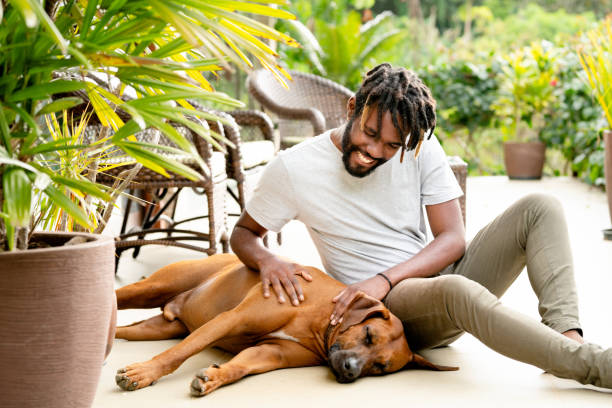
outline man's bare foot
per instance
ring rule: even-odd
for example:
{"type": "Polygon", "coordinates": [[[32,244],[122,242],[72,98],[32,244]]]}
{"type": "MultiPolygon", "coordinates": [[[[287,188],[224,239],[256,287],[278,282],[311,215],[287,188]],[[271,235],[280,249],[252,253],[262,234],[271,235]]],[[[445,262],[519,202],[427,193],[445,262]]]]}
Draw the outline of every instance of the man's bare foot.
{"type": "Polygon", "coordinates": [[[584,340],[580,334],[577,330],[572,329],[562,333],[565,336],[581,344],[585,343],[584,342],[584,340]]]}

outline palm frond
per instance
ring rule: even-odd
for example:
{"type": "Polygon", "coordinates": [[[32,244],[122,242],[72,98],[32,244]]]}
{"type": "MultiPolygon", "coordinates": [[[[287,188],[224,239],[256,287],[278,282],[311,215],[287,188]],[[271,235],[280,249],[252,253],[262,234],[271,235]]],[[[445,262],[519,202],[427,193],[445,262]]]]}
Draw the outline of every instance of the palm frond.
{"type": "Polygon", "coordinates": [[[42,204],[35,209],[46,213],[44,225],[71,228],[73,221],[87,228],[97,223],[96,206],[110,198],[109,192],[87,179],[97,171],[107,171],[120,165],[137,162],[163,175],[174,172],[190,179],[198,179],[202,174],[163,153],[186,156],[206,173],[206,166],[193,144],[170,123],[183,126],[221,150],[229,141],[191,118],[211,119],[215,114],[197,111],[190,100],[206,103],[223,103],[230,107],[243,107],[242,103],[214,90],[206,74],[229,68],[231,61],[244,70],[258,62],[272,71],[281,82],[290,76],[278,65],[278,55],[265,41],[272,40],[292,46],[298,46],[292,38],[256,20],[256,15],[292,20],[292,14],[273,5],[285,5],[285,0],[155,0],[145,1],[109,0],[75,0],[61,3],[53,20],[45,13],[40,0],[13,0],[0,6],[0,37],[3,41],[0,63],[0,173],[3,191],[0,218],[12,240],[23,222],[15,214],[30,210],[33,195],[38,194],[42,204]],[[137,140],[138,131],[154,128],[164,133],[175,146],[166,148],[154,147],[137,140]],[[89,119],[100,124],[104,134],[91,138],[84,138],[89,119]],[[71,115],[54,116],[67,110],[78,111],[74,118],[84,117],[76,124],[71,115]],[[8,205],[4,183],[8,186],[14,201],[8,205]],[[25,193],[28,182],[29,202],[16,191],[25,193]]]}

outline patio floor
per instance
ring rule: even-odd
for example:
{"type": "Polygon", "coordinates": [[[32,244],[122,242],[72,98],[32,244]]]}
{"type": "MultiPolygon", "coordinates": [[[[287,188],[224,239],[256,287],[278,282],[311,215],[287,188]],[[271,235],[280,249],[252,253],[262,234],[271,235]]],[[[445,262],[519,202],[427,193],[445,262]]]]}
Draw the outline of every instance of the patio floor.
{"type": "MultiPolygon", "coordinates": [[[[436,407],[440,406],[469,407],[482,406],[511,407],[612,407],[612,391],[583,386],[573,381],[559,379],[536,368],[509,359],[495,353],[467,334],[449,347],[424,352],[429,359],[440,364],[460,366],[457,372],[404,371],[383,377],[363,378],[351,384],[337,384],[326,367],[287,369],[249,377],[221,389],[202,399],[189,397],[189,385],[196,371],[213,363],[225,361],[231,356],[218,350],[207,350],[187,360],[175,373],[163,378],[154,386],[134,392],[124,392],[115,385],[114,374],[117,369],[134,362],[144,361],[165,350],[178,341],[134,342],[116,340],[102,372],[94,407],[225,407],[243,406],[292,407],[366,406],[371,405],[436,407]]],[[[540,181],[510,181],[505,177],[467,178],[467,235],[469,239],[482,227],[512,202],[529,193],[538,192],[551,194],[561,200],[567,217],[574,258],[582,321],[586,340],[612,348],[612,326],[609,313],[612,309],[612,241],[603,241],[601,230],[610,224],[605,194],[571,178],[547,178],[540,181]]],[[[200,254],[176,248],[158,247],[144,247],[138,259],[133,261],[130,250],[122,256],[116,283],[117,287],[131,283],[167,264],[178,260],[199,258],[200,254]]],[[[320,261],[304,227],[295,221],[283,229],[284,243],[276,251],[303,264],[320,266],[320,261]]],[[[538,320],[537,303],[526,275],[522,274],[502,299],[504,304],[538,320]]],[[[127,324],[159,313],[159,311],[119,311],[118,324],[127,324]]],[[[197,198],[185,195],[176,213],[198,207],[197,198]]]]}

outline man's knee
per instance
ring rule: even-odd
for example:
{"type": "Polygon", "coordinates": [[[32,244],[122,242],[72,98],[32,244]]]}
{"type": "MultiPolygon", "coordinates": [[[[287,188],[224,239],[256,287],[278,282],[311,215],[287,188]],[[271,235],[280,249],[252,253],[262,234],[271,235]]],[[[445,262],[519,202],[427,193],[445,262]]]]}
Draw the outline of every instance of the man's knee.
{"type": "Polygon", "coordinates": [[[470,279],[460,275],[445,275],[436,278],[436,293],[445,303],[449,307],[455,308],[459,307],[472,309],[476,302],[494,302],[498,299],[482,285],[470,279]]]}
{"type": "Polygon", "coordinates": [[[523,207],[524,211],[532,211],[540,215],[546,215],[550,214],[561,215],[563,214],[563,208],[561,202],[557,198],[547,194],[537,193],[532,193],[517,201],[516,205],[523,207]]]}

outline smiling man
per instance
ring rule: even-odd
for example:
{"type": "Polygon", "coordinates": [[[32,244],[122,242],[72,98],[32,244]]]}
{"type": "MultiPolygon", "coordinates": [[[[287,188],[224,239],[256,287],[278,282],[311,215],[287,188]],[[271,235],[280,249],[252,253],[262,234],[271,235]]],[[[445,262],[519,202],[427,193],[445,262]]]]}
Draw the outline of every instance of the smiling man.
{"type": "Polygon", "coordinates": [[[413,72],[382,63],[367,73],[360,89],[347,105],[347,123],[281,153],[267,168],[253,196],[234,229],[231,240],[232,249],[245,264],[259,271],[266,298],[272,289],[281,303],[288,301],[297,306],[304,296],[296,275],[311,279],[299,266],[280,258],[263,246],[261,238],[270,230],[279,231],[289,220],[296,219],[305,224],[319,252],[326,272],[349,286],[334,298],[335,306],[330,319],[332,324],[339,324],[352,301],[362,292],[381,300],[402,321],[408,342],[415,350],[449,344],[465,332],[469,332],[491,348],[507,356],[539,367],[558,376],[596,385],[612,388],[612,351],[582,341],[572,262],[563,212],[558,201],[543,195],[532,195],[520,200],[480,231],[467,247],[458,199],[462,194],[441,146],[433,133],[436,124],[435,102],[429,90],[413,72]],[[498,300],[525,267],[538,298],[542,323],[533,321],[501,305],[498,300]],[[434,240],[427,240],[425,209],[434,240]]]}
{"type": "MultiPolygon", "coordinates": [[[[382,116],[380,129],[377,127],[378,119],[378,115],[363,115],[366,119],[365,123],[360,123],[360,129],[354,129],[356,126],[355,119],[352,117],[344,128],[341,140],[338,140],[339,132],[333,133],[333,142],[342,152],[342,160],[347,172],[353,176],[361,178],[367,176],[379,166],[383,164],[391,158],[399,150],[402,145],[401,139],[393,126],[391,112],[385,111],[382,116]],[[352,140],[352,135],[355,135],[355,140],[352,140]],[[385,132],[379,130],[384,128],[385,132]],[[369,143],[372,141],[377,141],[374,143],[369,143]]],[[[355,107],[354,99],[351,99],[349,106],[349,111],[354,111],[355,107]]]]}

